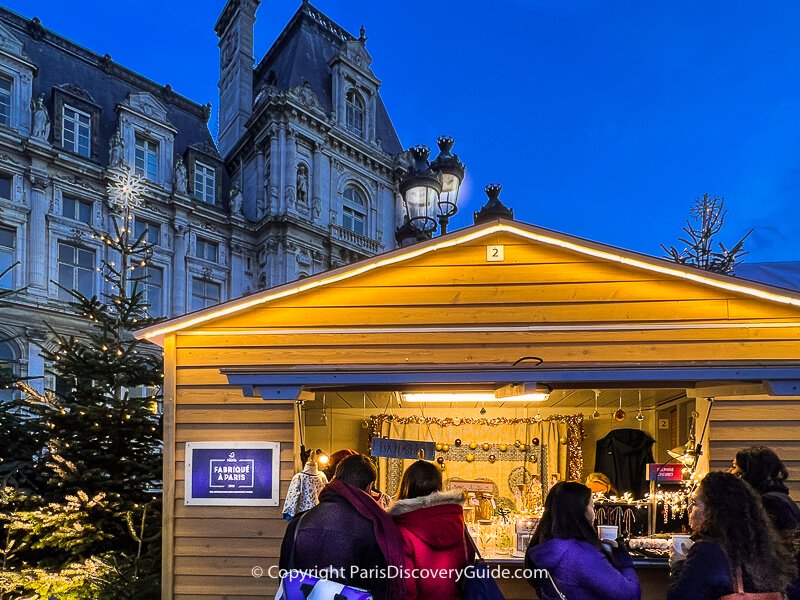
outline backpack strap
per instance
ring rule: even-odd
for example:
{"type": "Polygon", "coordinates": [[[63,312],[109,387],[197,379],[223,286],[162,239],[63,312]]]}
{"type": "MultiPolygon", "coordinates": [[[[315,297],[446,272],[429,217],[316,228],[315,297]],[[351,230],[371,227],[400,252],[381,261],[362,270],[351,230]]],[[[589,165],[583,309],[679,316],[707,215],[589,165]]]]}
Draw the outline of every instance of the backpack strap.
{"type": "Polygon", "coordinates": [[[290,553],[288,560],[287,565],[288,570],[294,570],[295,566],[295,553],[296,541],[299,528],[303,519],[308,511],[305,511],[297,518],[297,522],[293,534],[293,538],[292,545],[290,553]]]}

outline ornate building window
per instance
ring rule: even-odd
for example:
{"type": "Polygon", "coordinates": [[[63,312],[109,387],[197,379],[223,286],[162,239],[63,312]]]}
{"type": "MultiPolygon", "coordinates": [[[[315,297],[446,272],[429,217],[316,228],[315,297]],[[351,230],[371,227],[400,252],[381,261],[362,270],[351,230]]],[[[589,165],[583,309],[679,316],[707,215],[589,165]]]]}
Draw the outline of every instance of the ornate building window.
{"type": "Polygon", "coordinates": [[[13,289],[13,273],[11,267],[15,261],[16,233],[15,229],[4,228],[0,228],[0,289],[13,289]]]}
{"type": "Polygon", "coordinates": [[[93,203],[65,196],[62,198],[62,216],[72,220],[78,221],[92,226],[92,221],[93,203]]]}
{"type": "Polygon", "coordinates": [[[135,136],[135,152],[134,161],[135,173],[149,180],[154,182],[158,180],[158,157],[159,147],[158,143],[143,137],[135,136]]]}
{"type": "Polygon", "coordinates": [[[12,176],[0,173],[0,198],[10,200],[12,197],[12,176]]]}
{"type": "Polygon", "coordinates": [[[200,238],[197,238],[196,243],[196,257],[205,260],[217,263],[219,254],[219,247],[217,243],[200,238]]]}
{"type": "Polygon", "coordinates": [[[89,114],[78,110],[67,104],[63,104],[62,133],[62,142],[63,148],[67,150],[88,158],[91,157],[91,118],[89,114]]]}
{"type": "Polygon", "coordinates": [[[145,243],[153,245],[160,245],[160,224],[142,219],[137,217],[134,224],[134,240],[138,239],[143,235],[145,235],[144,240],[145,243]]]}
{"type": "Polygon", "coordinates": [[[11,124],[12,92],[12,81],[8,78],[0,75],[0,124],[8,126],[11,124]]]}
{"type": "Polygon", "coordinates": [[[365,105],[363,99],[356,90],[351,88],[346,94],[345,100],[346,108],[346,129],[359,137],[363,137],[364,133],[365,109],[365,105]]]}
{"type": "Polygon", "coordinates": [[[95,254],[93,250],[89,250],[63,241],[58,241],[58,269],[59,299],[66,301],[75,300],[68,291],[75,290],[90,299],[95,293],[95,254]]]}
{"type": "Polygon", "coordinates": [[[200,278],[192,277],[192,289],[191,310],[197,310],[218,304],[221,300],[221,288],[220,284],[200,278]]]}
{"type": "Polygon", "coordinates": [[[361,235],[365,235],[366,227],[366,202],[362,194],[355,186],[350,185],[343,191],[343,197],[345,202],[342,209],[342,227],[361,235]]]}
{"type": "Polygon", "coordinates": [[[152,317],[160,317],[164,315],[162,297],[162,293],[164,280],[163,273],[163,269],[153,266],[139,266],[134,269],[132,273],[133,277],[138,283],[138,290],[143,293],[143,299],[148,305],[148,314],[152,317]]]}
{"type": "MultiPolygon", "coordinates": [[[[19,358],[16,354],[12,345],[8,342],[0,342],[0,382],[5,381],[9,381],[14,375],[18,375],[17,366],[19,358]]],[[[0,402],[7,402],[13,399],[14,389],[7,388],[0,383],[0,402]]]]}
{"type": "Polygon", "coordinates": [[[211,204],[215,204],[215,195],[216,185],[215,168],[207,165],[199,161],[195,161],[194,178],[194,197],[198,200],[211,204]]]}

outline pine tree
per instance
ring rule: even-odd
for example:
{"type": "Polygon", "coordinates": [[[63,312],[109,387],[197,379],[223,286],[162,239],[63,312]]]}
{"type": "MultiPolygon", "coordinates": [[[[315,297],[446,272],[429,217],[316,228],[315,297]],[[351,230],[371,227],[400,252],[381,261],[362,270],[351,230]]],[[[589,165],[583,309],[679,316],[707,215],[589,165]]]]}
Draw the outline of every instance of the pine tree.
{"type": "Polygon", "coordinates": [[[746,253],[743,248],[745,241],[752,231],[750,231],[729,249],[719,242],[719,251],[714,250],[714,238],[722,229],[727,212],[724,208],[724,198],[717,196],[711,198],[707,192],[702,199],[696,198],[690,211],[693,219],[687,221],[683,230],[689,238],[678,238],[686,247],[679,252],[674,246],[668,248],[662,244],[662,248],[667,254],[666,258],[675,262],[722,274],[730,274],[746,253]]]}
{"type": "MultiPolygon", "coordinates": [[[[14,555],[18,573],[28,572],[41,580],[42,573],[50,573],[52,590],[58,589],[65,570],[74,573],[88,567],[83,584],[75,590],[61,589],[59,598],[144,598],[157,596],[160,562],[158,537],[160,533],[161,425],[155,409],[162,380],[161,356],[132,336],[132,331],[155,322],[148,315],[142,286],[151,251],[145,233],[133,235],[133,215],[141,205],[144,187],[140,178],[127,171],[112,171],[108,188],[111,233],[93,231],[109,252],[101,267],[107,291],[89,298],[72,289],[70,307],[86,324],[81,336],[67,335],[50,327],[56,342],[54,349],[41,352],[58,379],[57,391],[38,392],[21,381],[18,385],[24,393],[19,403],[23,423],[44,446],[35,450],[27,467],[35,473],[26,489],[8,487],[3,501],[6,539],[11,531],[18,547],[14,555]],[[146,394],[131,394],[144,389],[146,394]]],[[[32,591],[32,580],[15,584],[32,591]]]]}

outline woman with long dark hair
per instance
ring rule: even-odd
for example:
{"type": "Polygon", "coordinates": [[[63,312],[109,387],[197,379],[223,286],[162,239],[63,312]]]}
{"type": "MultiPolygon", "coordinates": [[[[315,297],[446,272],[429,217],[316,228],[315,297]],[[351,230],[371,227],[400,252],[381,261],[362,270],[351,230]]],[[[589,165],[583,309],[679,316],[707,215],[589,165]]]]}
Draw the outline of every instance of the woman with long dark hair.
{"type": "Polygon", "coordinates": [[[389,512],[402,534],[406,563],[409,569],[429,569],[425,575],[406,580],[404,600],[460,600],[462,596],[456,583],[456,570],[465,568],[472,553],[467,551],[462,503],[465,495],[460,491],[442,492],[443,482],[440,468],[434,464],[420,459],[406,469],[401,479],[397,499],[389,512]]]}
{"type": "MultiPolygon", "coordinates": [[[[754,488],[760,496],[765,509],[773,524],[786,543],[793,549],[796,564],[800,567],[800,509],[790,497],[788,488],[785,483],[789,476],[788,471],[779,457],[772,449],[762,446],[753,446],[739,451],[736,455],[731,473],[739,476],[754,488]]],[[[800,579],[795,578],[787,590],[788,600],[800,600],[800,579]]]]}
{"type": "Polygon", "coordinates": [[[526,553],[525,566],[529,569],[546,569],[549,576],[529,580],[542,600],[558,600],[563,597],[573,600],[639,600],[641,596],[640,585],[631,558],[625,550],[615,542],[599,540],[593,525],[595,515],[590,489],[581,483],[573,482],[561,482],[552,487],[546,499],[544,513],[526,553]]]}
{"type": "Polygon", "coordinates": [[[791,554],[770,521],[758,496],[751,486],[735,475],[729,473],[713,472],[704,477],[695,493],[689,517],[694,542],[684,560],[677,561],[671,575],[667,600],[715,600],[723,596],[739,591],[737,581],[741,580],[744,593],[775,593],[775,598],[779,598],[795,575],[796,569],[791,554]]]}

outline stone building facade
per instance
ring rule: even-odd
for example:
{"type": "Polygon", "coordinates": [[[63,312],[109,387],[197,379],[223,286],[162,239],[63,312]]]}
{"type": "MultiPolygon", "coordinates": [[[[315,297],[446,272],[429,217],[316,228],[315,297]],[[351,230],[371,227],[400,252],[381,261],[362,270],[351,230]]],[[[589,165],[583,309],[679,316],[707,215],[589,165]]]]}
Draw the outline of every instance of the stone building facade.
{"type": "Polygon", "coordinates": [[[46,322],[60,332],[80,334],[79,325],[66,311],[64,286],[89,294],[102,293],[104,283],[98,268],[107,250],[91,236],[91,227],[104,232],[111,225],[106,189],[114,168],[129,168],[144,178],[147,188],[145,207],[136,211],[134,227],[155,244],[146,292],[152,316],[172,317],[260,289],[320,272],[394,247],[393,233],[398,221],[397,179],[402,170],[403,150],[379,95],[380,82],[371,70],[364,35],[353,37],[305,1],[262,60],[254,68],[253,27],[258,0],[229,0],[215,27],[220,39],[220,130],[218,146],[207,127],[212,107],[200,105],[114,62],[109,55],[98,55],[44,28],[40,22],[0,8],[0,269],[18,263],[0,282],[0,288],[19,290],[0,312],[0,368],[33,377],[47,375],[39,350],[50,343],[46,322]]]}

